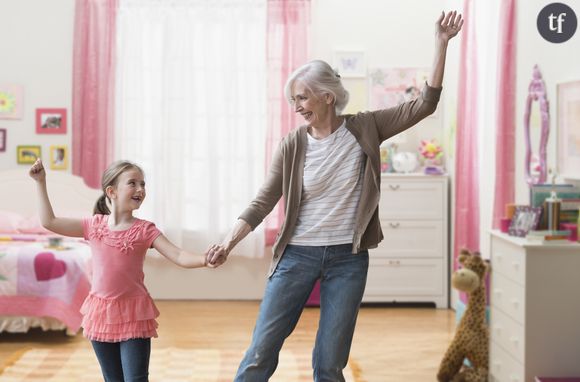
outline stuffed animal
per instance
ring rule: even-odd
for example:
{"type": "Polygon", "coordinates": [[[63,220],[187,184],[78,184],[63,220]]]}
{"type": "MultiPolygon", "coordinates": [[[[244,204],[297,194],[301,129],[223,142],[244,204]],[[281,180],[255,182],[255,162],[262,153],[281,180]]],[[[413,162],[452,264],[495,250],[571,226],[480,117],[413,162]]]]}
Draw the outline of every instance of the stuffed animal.
{"type": "Polygon", "coordinates": [[[489,270],[489,263],[483,260],[478,252],[472,253],[466,250],[462,250],[458,259],[462,267],[454,272],[452,276],[452,283],[453,287],[468,294],[469,298],[466,310],[458,326],[454,337],[446,353],[441,362],[437,376],[438,382],[484,382],[488,381],[489,361],[489,332],[486,322],[486,302],[485,277],[489,270]],[[471,366],[464,365],[465,358],[469,361],[471,366]]]}

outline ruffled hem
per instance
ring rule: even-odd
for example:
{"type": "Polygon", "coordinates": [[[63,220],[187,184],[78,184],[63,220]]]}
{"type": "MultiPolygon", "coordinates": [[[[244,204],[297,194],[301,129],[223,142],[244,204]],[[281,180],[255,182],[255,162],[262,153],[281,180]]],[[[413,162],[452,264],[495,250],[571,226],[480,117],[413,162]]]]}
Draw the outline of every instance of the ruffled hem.
{"type": "Polygon", "coordinates": [[[107,342],[119,342],[137,338],[156,338],[158,337],[157,333],[154,329],[153,331],[142,332],[130,333],[117,334],[97,333],[93,333],[85,332],[83,333],[86,338],[92,341],[107,342]]]}
{"type": "Polygon", "coordinates": [[[158,327],[158,323],[154,320],[149,320],[130,322],[118,324],[109,324],[93,321],[87,318],[83,318],[81,325],[87,333],[99,334],[103,335],[107,334],[119,336],[129,333],[147,333],[154,332],[158,327]]]}
{"type": "Polygon", "coordinates": [[[150,296],[146,294],[138,296],[123,298],[106,299],[90,294],[85,300],[81,307],[80,311],[83,316],[83,324],[88,323],[92,323],[92,325],[109,325],[134,323],[153,320],[159,316],[159,312],[150,296]]]}

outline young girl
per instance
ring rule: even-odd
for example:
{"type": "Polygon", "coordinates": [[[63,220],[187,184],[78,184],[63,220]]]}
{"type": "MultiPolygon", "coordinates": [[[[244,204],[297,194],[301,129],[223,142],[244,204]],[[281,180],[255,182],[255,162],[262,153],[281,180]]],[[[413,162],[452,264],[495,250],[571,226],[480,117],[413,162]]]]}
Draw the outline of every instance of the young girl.
{"type": "Polygon", "coordinates": [[[116,161],[102,175],[103,194],[96,203],[93,217],[82,219],[60,218],[55,216],[47,193],[45,172],[42,162],[39,158],[30,169],[30,175],[37,183],[40,200],[40,214],[42,225],[49,230],[61,235],[84,238],[89,241],[92,253],[92,289],[81,308],[83,333],[91,342],[99,362],[105,381],[147,381],[150,352],[150,339],[157,336],[157,323],[155,319],[159,313],[144,284],[143,264],[147,249],[152,247],[175,264],[187,268],[208,267],[205,256],[193,254],[176,247],[151,222],[135,218],[132,212],[139,208],[146,196],[144,174],[140,167],[128,161],[116,161]],[[111,212],[107,205],[107,199],[113,207],[111,212]]]}

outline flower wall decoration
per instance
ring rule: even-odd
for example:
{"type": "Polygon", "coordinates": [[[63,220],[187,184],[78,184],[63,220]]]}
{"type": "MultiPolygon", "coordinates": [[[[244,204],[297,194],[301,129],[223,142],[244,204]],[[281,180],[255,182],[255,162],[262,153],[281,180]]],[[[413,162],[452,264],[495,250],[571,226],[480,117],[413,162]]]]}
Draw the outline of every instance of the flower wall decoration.
{"type": "Polygon", "coordinates": [[[22,86],[16,85],[12,85],[0,84],[0,119],[22,119],[22,108],[23,90],[22,86]]]}

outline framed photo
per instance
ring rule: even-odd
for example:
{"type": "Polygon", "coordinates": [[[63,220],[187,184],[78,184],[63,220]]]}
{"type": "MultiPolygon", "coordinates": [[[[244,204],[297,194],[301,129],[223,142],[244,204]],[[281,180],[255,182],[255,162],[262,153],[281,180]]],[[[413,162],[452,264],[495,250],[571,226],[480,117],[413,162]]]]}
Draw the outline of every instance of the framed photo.
{"type": "Polygon", "coordinates": [[[334,66],[338,72],[341,77],[365,77],[367,73],[365,54],[363,51],[334,51],[334,66]]]}
{"type": "Polygon", "coordinates": [[[17,164],[33,164],[36,160],[36,159],[41,157],[41,146],[37,145],[32,146],[24,145],[18,145],[17,148],[17,164]]]}
{"type": "Polygon", "coordinates": [[[415,99],[420,95],[425,83],[427,80],[430,72],[428,68],[406,68],[377,68],[371,69],[369,76],[369,105],[371,110],[376,110],[389,108],[415,99]]]}
{"type": "Polygon", "coordinates": [[[66,145],[51,145],[50,148],[50,168],[54,170],[66,170],[68,167],[68,149],[66,145]]]}
{"type": "Polygon", "coordinates": [[[519,206],[515,206],[515,212],[512,218],[508,232],[512,236],[525,237],[530,230],[535,230],[538,225],[541,214],[542,209],[541,207],[519,206]]]}
{"type": "Polygon", "coordinates": [[[23,87],[19,85],[5,84],[0,84],[0,119],[22,119],[23,103],[23,87]]]}
{"type": "Polygon", "coordinates": [[[7,131],[6,129],[2,128],[0,128],[0,152],[5,152],[6,150],[7,131]]]}
{"type": "Polygon", "coordinates": [[[36,133],[41,134],[65,134],[67,130],[67,122],[66,109],[61,108],[59,109],[46,109],[36,109],[36,133]]]}
{"type": "Polygon", "coordinates": [[[557,102],[558,116],[557,120],[558,162],[558,171],[560,175],[567,179],[580,179],[580,81],[557,84],[557,102]]]}

